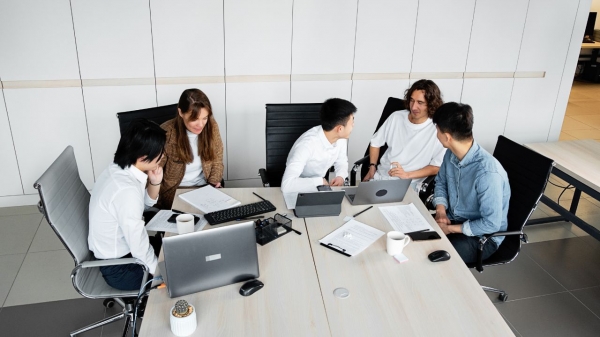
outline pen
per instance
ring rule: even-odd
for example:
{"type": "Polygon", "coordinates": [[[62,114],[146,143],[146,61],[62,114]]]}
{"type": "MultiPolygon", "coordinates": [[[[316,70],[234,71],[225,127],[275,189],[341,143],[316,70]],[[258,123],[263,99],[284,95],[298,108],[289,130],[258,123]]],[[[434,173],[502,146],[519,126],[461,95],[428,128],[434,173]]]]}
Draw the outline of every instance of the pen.
{"type": "Polygon", "coordinates": [[[355,217],[356,217],[361,214],[372,208],[374,206],[369,206],[369,207],[359,212],[352,216],[355,217]]]}
{"type": "Polygon", "coordinates": [[[264,201],[268,201],[254,192],[252,193],[264,201]]]}
{"type": "Polygon", "coordinates": [[[414,232],[404,233],[407,235],[415,233],[426,232],[430,230],[426,229],[422,229],[424,230],[412,231],[414,232]]]}
{"type": "Polygon", "coordinates": [[[286,225],[280,225],[284,228],[288,230],[293,231],[297,234],[299,235],[303,235],[302,234],[301,232],[286,225]]]}
{"type": "Polygon", "coordinates": [[[236,219],[236,221],[250,220],[255,219],[261,219],[265,217],[263,216],[256,216],[254,217],[249,217],[236,219]]]}

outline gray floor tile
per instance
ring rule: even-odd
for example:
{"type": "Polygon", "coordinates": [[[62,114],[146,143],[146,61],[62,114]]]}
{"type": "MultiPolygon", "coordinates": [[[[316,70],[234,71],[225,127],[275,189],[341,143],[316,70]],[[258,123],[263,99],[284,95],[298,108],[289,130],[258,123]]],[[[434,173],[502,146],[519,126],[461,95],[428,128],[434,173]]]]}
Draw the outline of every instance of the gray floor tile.
{"type": "Polygon", "coordinates": [[[0,216],[10,216],[14,215],[33,214],[40,214],[36,205],[31,205],[29,206],[4,207],[0,208],[0,216]]]}
{"type": "Polygon", "coordinates": [[[578,289],[600,285],[600,259],[596,258],[600,255],[600,242],[591,237],[587,236],[560,240],[532,243],[523,246],[522,251],[536,262],[568,290],[578,289]]]}
{"type": "MultiPolygon", "coordinates": [[[[561,200],[569,200],[573,199],[574,189],[568,189],[563,192],[564,188],[561,188],[548,183],[546,188],[544,192],[545,195],[551,199],[556,201],[561,193],[562,193],[561,200]]],[[[568,186],[564,183],[558,183],[558,185],[564,186],[568,186]]],[[[555,178],[550,180],[554,182],[555,178]]]]}
{"type": "Polygon", "coordinates": [[[526,226],[524,229],[524,233],[526,233],[528,237],[528,241],[531,243],[545,241],[562,239],[575,237],[578,236],[564,226],[568,222],[560,222],[558,223],[553,223],[536,225],[526,226]]]}
{"type": "MultiPolygon", "coordinates": [[[[83,327],[100,320],[103,318],[105,309],[102,304],[102,300],[78,299],[72,300],[59,301],[9,307],[3,309],[0,313],[0,324],[2,336],[21,337],[41,336],[48,337],[62,337],[69,336],[70,332],[83,327]]],[[[101,329],[97,328],[77,336],[86,337],[101,337],[101,329]]]]}
{"type": "Polygon", "coordinates": [[[15,280],[12,288],[5,302],[4,307],[35,303],[72,299],[81,297],[75,290],[72,285],[70,277],[71,272],[74,267],[74,263],[72,258],[66,250],[54,251],[27,254],[20,270],[15,280]]]}
{"type": "MultiPolygon", "coordinates": [[[[515,300],[567,291],[530,258],[524,254],[520,254],[513,262],[503,265],[484,268],[484,273],[479,273],[473,269],[471,270],[478,282],[482,285],[491,287],[507,291],[509,300],[515,300]]],[[[493,302],[499,302],[498,294],[486,292],[493,302]]]]}
{"type": "Polygon", "coordinates": [[[563,225],[563,226],[577,236],[588,236],[590,235],[577,226],[569,222],[565,222],[563,225]]]}
{"type": "MultiPolygon", "coordinates": [[[[575,214],[580,217],[585,215],[596,214],[600,214],[600,207],[594,204],[587,199],[581,198],[579,201],[577,209],[575,214]]],[[[563,200],[561,197],[560,205],[564,207],[564,208],[568,210],[570,209],[572,200],[563,200]]]]}
{"type": "Polygon", "coordinates": [[[545,213],[545,212],[538,207],[533,213],[530,217],[530,219],[544,218],[549,216],[545,213]]]}
{"type": "Polygon", "coordinates": [[[584,304],[587,308],[600,317],[600,287],[594,287],[578,290],[572,291],[572,294],[584,304]]]}
{"type": "Polygon", "coordinates": [[[5,300],[8,295],[11,288],[20,268],[25,257],[25,254],[16,254],[14,255],[6,255],[0,256],[0,307],[3,305],[5,300]]]}
{"type": "Polygon", "coordinates": [[[541,202],[539,202],[537,208],[538,208],[549,216],[555,216],[559,214],[557,213],[550,208],[546,205],[541,202]]]}
{"type": "Polygon", "coordinates": [[[38,228],[42,218],[42,214],[25,214],[27,215],[8,216],[0,217],[0,255],[11,254],[27,253],[33,239],[38,228]]]}
{"type": "MultiPolygon", "coordinates": [[[[112,323],[114,324],[106,325],[102,330],[102,337],[121,337],[124,329],[125,319],[120,321],[112,323]]],[[[122,311],[122,307],[115,305],[114,307],[106,310],[105,317],[109,317],[110,316],[118,313],[122,311]]],[[[136,331],[139,333],[141,326],[143,323],[143,319],[139,319],[136,323],[136,331]]],[[[131,335],[131,329],[128,334],[131,335]]]]}
{"type": "Polygon", "coordinates": [[[600,207],[600,201],[595,199],[595,198],[590,197],[592,196],[587,196],[587,200],[594,204],[595,204],[595,205],[600,207]]]}
{"type": "Polygon", "coordinates": [[[46,220],[47,219],[43,219],[40,225],[32,243],[29,249],[29,252],[37,252],[57,250],[62,250],[66,249],[56,234],[52,229],[46,220]]]}
{"type": "Polygon", "coordinates": [[[495,304],[497,308],[502,314],[514,327],[523,337],[538,336],[542,336],[546,337],[551,336],[598,336],[598,331],[600,331],[600,320],[574,297],[569,293],[561,293],[557,294],[495,304]]]}

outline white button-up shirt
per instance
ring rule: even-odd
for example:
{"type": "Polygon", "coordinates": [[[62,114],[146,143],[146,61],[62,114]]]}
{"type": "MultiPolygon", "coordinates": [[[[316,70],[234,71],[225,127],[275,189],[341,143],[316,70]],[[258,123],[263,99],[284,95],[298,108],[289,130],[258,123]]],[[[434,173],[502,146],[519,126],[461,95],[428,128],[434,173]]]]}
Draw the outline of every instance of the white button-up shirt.
{"type": "Polygon", "coordinates": [[[124,169],[113,163],[99,177],[91,193],[89,209],[89,231],[88,242],[89,248],[98,259],[110,259],[123,257],[129,253],[134,257],[142,261],[148,266],[150,273],[155,273],[157,260],[153,249],[150,245],[144,222],[142,218],[145,206],[150,207],[158,201],[150,198],[146,190],[147,175],[134,166],[124,169]]]}
{"type": "Polygon", "coordinates": [[[291,149],[287,159],[285,172],[282,179],[281,189],[284,193],[316,191],[316,187],[323,184],[323,178],[329,168],[333,165],[335,169],[335,174],[345,179],[348,175],[347,139],[339,139],[333,144],[327,139],[323,130],[322,126],[316,126],[307,131],[298,138],[291,149]]]}

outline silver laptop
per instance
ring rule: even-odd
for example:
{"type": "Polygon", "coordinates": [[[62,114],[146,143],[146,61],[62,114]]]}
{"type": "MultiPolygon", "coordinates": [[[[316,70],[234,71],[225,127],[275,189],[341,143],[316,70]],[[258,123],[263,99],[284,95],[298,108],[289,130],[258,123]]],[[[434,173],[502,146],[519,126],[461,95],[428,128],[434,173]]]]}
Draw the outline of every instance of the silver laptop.
{"type": "Polygon", "coordinates": [[[235,283],[250,280],[259,277],[259,270],[254,222],[250,221],[244,223],[227,226],[181,235],[174,236],[163,239],[164,264],[160,267],[168,290],[169,296],[173,298],[235,283]]]}
{"type": "Polygon", "coordinates": [[[398,202],[402,201],[411,183],[412,179],[396,179],[394,180],[376,180],[359,183],[358,187],[343,188],[346,196],[352,205],[359,205],[385,203],[398,202]]]}

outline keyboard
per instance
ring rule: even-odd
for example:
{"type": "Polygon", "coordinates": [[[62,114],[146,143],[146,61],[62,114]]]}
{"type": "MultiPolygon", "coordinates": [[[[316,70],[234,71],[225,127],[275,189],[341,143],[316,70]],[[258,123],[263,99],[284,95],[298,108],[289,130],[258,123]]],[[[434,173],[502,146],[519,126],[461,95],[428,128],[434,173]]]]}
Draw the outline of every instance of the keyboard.
{"type": "Polygon", "coordinates": [[[255,215],[271,212],[276,210],[276,207],[268,200],[258,202],[239,206],[219,211],[207,213],[208,214],[203,215],[210,225],[214,225],[244,218],[255,215]]]}

